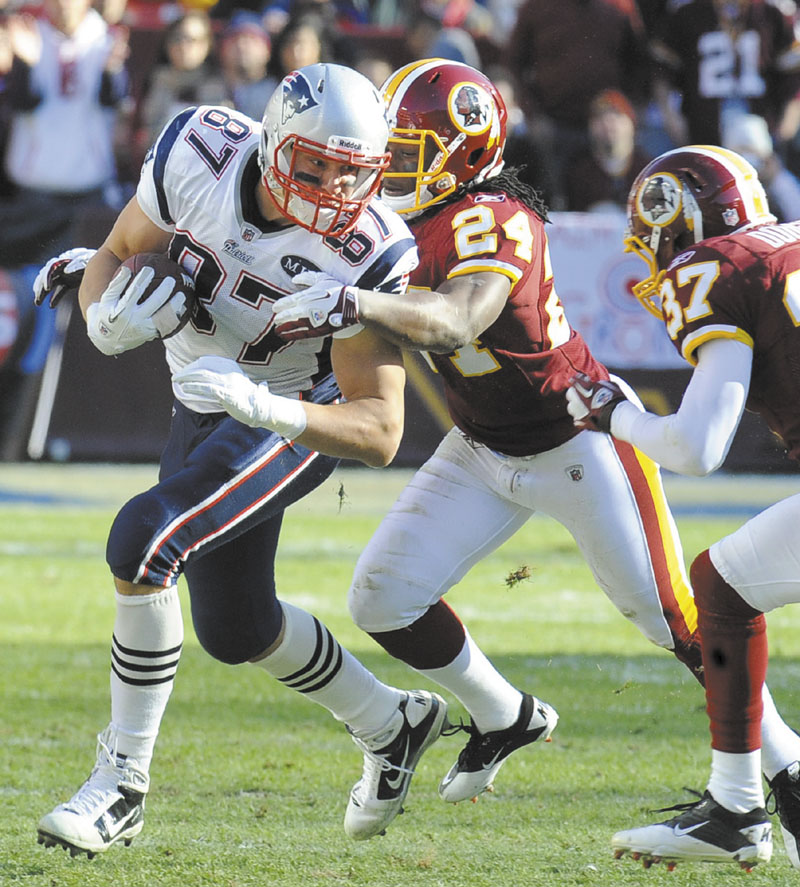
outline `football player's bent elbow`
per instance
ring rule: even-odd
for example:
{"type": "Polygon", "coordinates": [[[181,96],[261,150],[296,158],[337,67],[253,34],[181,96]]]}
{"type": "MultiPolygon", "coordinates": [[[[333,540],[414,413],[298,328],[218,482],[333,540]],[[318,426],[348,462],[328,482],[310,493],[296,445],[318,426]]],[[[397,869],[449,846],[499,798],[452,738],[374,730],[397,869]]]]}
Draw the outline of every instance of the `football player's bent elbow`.
{"type": "Polygon", "coordinates": [[[685,469],[681,473],[688,476],[703,477],[711,474],[719,468],[724,460],[724,453],[721,458],[718,454],[705,452],[696,454],[687,454],[691,457],[687,460],[685,469]]]}
{"type": "Polygon", "coordinates": [[[378,468],[387,467],[395,458],[401,441],[403,430],[402,416],[398,417],[384,417],[364,439],[365,448],[359,458],[369,467],[378,468]]]}
{"type": "Polygon", "coordinates": [[[704,438],[699,439],[693,435],[688,435],[683,437],[676,448],[680,455],[679,464],[667,467],[683,475],[697,477],[703,477],[712,473],[720,467],[724,460],[727,453],[727,447],[720,447],[719,443],[715,440],[704,438]]]}

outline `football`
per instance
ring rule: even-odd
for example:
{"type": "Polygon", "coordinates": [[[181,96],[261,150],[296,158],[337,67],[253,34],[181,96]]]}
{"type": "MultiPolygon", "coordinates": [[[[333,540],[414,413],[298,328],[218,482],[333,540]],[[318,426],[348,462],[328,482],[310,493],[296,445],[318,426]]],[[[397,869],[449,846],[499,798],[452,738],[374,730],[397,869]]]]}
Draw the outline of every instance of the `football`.
{"type": "Polygon", "coordinates": [[[131,280],[144,268],[151,268],[154,272],[151,280],[138,300],[138,304],[144,304],[156,291],[166,279],[174,282],[171,293],[164,304],[153,313],[152,318],[158,330],[160,338],[165,339],[178,333],[189,321],[196,306],[193,281],[180,265],[172,260],[166,254],[145,252],[133,255],[122,263],[124,267],[129,268],[132,272],[131,280]]]}

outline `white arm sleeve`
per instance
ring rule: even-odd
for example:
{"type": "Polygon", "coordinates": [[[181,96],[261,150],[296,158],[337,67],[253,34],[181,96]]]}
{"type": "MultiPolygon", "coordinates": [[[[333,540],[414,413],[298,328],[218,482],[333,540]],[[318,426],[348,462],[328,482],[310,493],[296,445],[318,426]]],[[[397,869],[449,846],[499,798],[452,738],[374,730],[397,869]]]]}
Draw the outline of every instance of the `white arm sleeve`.
{"type": "Polygon", "coordinates": [[[719,467],[727,454],[741,417],[749,389],[752,361],[752,349],[744,343],[729,339],[713,339],[698,347],[697,364],[677,412],[663,417],[639,410],[633,403],[622,403],[614,410],[611,420],[611,432],[614,437],[631,443],[663,467],[676,473],[697,476],[707,475],[719,467]]]}

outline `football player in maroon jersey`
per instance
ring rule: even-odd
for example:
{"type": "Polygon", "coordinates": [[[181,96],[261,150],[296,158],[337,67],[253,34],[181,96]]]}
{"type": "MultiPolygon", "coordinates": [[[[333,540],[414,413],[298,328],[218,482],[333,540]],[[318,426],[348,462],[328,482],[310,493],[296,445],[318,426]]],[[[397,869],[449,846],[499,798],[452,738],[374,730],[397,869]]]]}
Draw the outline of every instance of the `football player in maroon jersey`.
{"type": "MultiPolygon", "coordinates": [[[[579,376],[568,393],[569,408],[579,428],[610,432],[614,440],[629,442],[670,470],[689,475],[706,475],[722,464],[745,408],[758,413],[785,443],[790,459],[800,458],[800,222],[776,224],[755,169],[738,154],[718,147],[690,146],[665,153],[648,164],[636,178],[629,197],[626,247],[647,261],[650,275],[633,289],[647,308],[662,318],[677,350],[695,368],[676,414],[658,417],[629,402],[613,383],[579,376]]],[[[612,841],[616,854],[663,860],[737,861],[745,868],[770,860],[772,845],[761,777],[762,767],[775,799],[787,853],[793,866],[800,869],[800,769],[796,762],[779,768],[773,753],[762,753],[762,688],[768,663],[764,613],[800,599],[800,568],[796,545],[800,494],[775,504],[699,555],[690,568],[699,622],[712,746],[712,765],[707,790],[697,803],[675,807],[680,813],[668,821],[615,834],[612,841]]],[[[785,745],[786,759],[796,754],[789,743],[785,745]]]]}
{"type": "MultiPolygon", "coordinates": [[[[657,466],[627,443],[576,429],[567,410],[565,392],[576,373],[608,381],[608,371],[593,358],[581,336],[570,327],[555,289],[544,224],[546,210],[536,192],[521,184],[513,170],[503,170],[506,110],[496,88],[482,73],[457,62],[434,59],[409,64],[394,73],[383,87],[393,125],[392,160],[382,192],[383,200],[408,218],[420,251],[420,264],[412,274],[410,296],[399,299],[342,284],[322,275],[307,275],[308,289],[275,302],[277,328],[287,339],[320,336],[360,322],[407,348],[427,351],[443,382],[454,427],[404,490],[359,559],[348,601],[355,621],[390,653],[450,690],[471,714],[470,739],[440,786],[441,797],[453,802],[474,797],[488,788],[505,758],[517,748],[549,735],[557,721],[554,709],[513,687],[485,658],[443,596],[478,562],[508,539],[537,511],[559,520],[574,536],[598,584],[616,606],[654,643],[671,650],[698,676],[700,661],[695,609],[672,516],[665,499],[657,466]],[[459,101],[464,83],[472,86],[469,115],[459,101]],[[485,110],[474,113],[476,99],[485,110]]],[[[767,694],[768,741],[782,768],[800,756],[800,740],[780,719],[767,694]],[[794,744],[791,757],[774,740],[775,735],[794,744]]]]}

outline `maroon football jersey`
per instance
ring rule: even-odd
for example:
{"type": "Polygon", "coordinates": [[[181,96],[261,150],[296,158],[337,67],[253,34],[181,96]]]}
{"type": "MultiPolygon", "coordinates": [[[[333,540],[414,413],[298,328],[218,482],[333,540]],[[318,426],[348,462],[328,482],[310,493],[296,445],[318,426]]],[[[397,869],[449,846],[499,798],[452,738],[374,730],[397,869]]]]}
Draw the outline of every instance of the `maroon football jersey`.
{"type": "Polygon", "coordinates": [[[474,272],[489,271],[505,274],[513,283],[507,302],[497,320],[472,344],[452,353],[428,355],[444,384],[449,411],[456,425],[473,439],[507,455],[531,455],[554,448],[578,433],[566,408],[565,391],[575,373],[582,372],[594,378],[609,378],[606,369],[594,360],[582,337],[570,328],[553,284],[544,223],[531,209],[518,200],[501,193],[474,193],[410,223],[419,249],[420,264],[411,277],[411,286],[435,290],[447,279],[474,272]]]}
{"type": "Polygon", "coordinates": [[[662,308],[667,330],[681,354],[691,363],[696,363],[695,351],[703,342],[720,337],[743,341],[753,347],[753,368],[747,408],[763,417],[772,431],[785,441],[791,458],[800,460],[800,221],[778,225],[767,225],[708,240],[674,258],[661,287],[662,308]]]}

